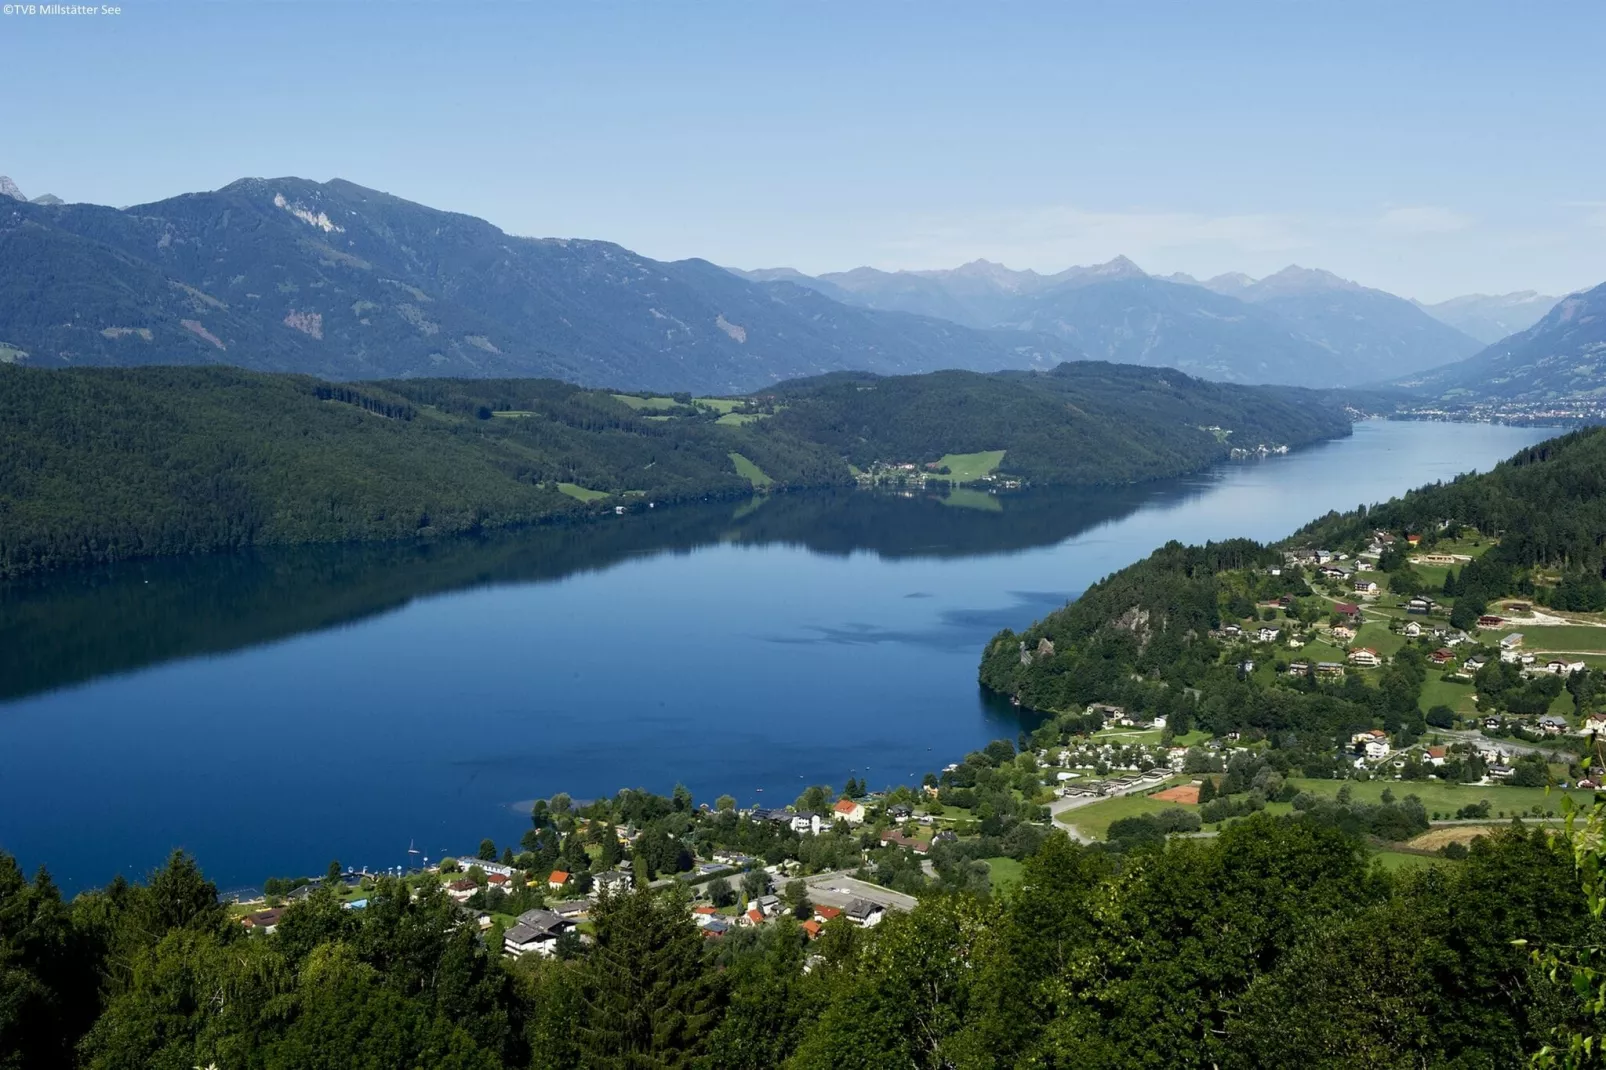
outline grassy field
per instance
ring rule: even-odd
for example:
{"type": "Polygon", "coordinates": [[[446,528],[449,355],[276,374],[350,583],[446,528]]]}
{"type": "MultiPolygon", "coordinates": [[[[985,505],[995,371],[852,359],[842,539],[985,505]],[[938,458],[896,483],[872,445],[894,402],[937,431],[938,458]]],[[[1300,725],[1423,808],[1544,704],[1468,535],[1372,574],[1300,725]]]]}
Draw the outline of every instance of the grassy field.
{"type": "Polygon", "coordinates": [[[1367,621],[1358,630],[1354,645],[1358,647],[1369,647],[1386,656],[1395,653],[1407,643],[1406,637],[1400,634],[1390,632],[1384,623],[1367,621]]]}
{"type": "Polygon", "coordinates": [[[1585,625],[1557,626],[1527,626],[1517,623],[1514,629],[1524,635],[1523,648],[1530,651],[1578,651],[1606,653],[1606,627],[1593,627],[1585,625]]]}
{"type": "Polygon", "coordinates": [[[1436,865],[1449,866],[1457,863],[1439,856],[1427,856],[1411,853],[1379,850],[1372,857],[1386,872],[1413,871],[1436,865]]]}
{"type": "Polygon", "coordinates": [[[983,860],[989,866],[991,887],[995,893],[1013,889],[1020,883],[1023,871],[1023,863],[1006,857],[995,857],[983,860]]]}
{"type": "Polygon", "coordinates": [[[561,482],[556,485],[562,493],[583,502],[590,502],[609,497],[608,493],[586,488],[574,483],[561,482]]]}
{"type": "Polygon", "coordinates": [[[968,482],[978,480],[992,473],[1003,460],[1006,450],[998,450],[966,454],[948,454],[940,459],[939,464],[951,470],[946,478],[959,482],[968,482]]]}
{"type": "Polygon", "coordinates": [[[1447,682],[1441,679],[1442,670],[1430,667],[1427,679],[1424,684],[1420,700],[1420,708],[1425,712],[1437,705],[1448,705],[1462,716],[1471,716],[1477,712],[1476,704],[1472,700],[1475,691],[1470,683],[1447,682]]]}
{"type": "Polygon", "coordinates": [[[1429,553],[1458,554],[1479,558],[1495,544],[1495,540],[1476,534],[1463,533],[1460,538],[1453,540],[1442,540],[1429,553]]]}
{"type": "Polygon", "coordinates": [[[727,412],[718,418],[715,423],[722,426],[740,426],[767,418],[768,414],[758,413],[741,413],[727,412]]]}
{"type": "Polygon", "coordinates": [[[1196,729],[1174,737],[1172,745],[1183,747],[1189,747],[1202,744],[1211,738],[1210,732],[1200,729],[1196,729]]]}
{"type": "Polygon", "coordinates": [[[749,459],[737,452],[728,453],[738,475],[749,480],[755,489],[765,488],[773,484],[774,480],[749,459]]]}
{"type": "MultiPolygon", "coordinates": [[[[1562,792],[1500,785],[1467,785],[1436,781],[1405,781],[1375,780],[1364,782],[1292,778],[1289,782],[1299,789],[1319,795],[1335,796],[1341,786],[1349,785],[1354,801],[1378,803],[1385,788],[1400,800],[1411,793],[1419,797],[1427,811],[1452,814],[1461,807],[1487,799],[1490,804],[1492,817],[1497,821],[1501,812],[1507,817],[1530,814],[1534,806],[1559,812],[1562,792]]],[[[1581,805],[1588,805],[1594,794],[1588,791],[1567,792],[1581,805]]]]}
{"type": "Polygon", "coordinates": [[[650,397],[646,398],[616,393],[613,397],[634,409],[641,410],[660,410],[673,408],[680,404],[672,398],[666,397],[650,397]]]}
{"type": "MultiPolygon", "coordinates": [[[[1060,823],[1074,826],[1086,835],[1101,839],[1105,837],[1111,824],[1125,818],[1154,814],[1175,809],[1197,811],[1197,807],[1156,800],[1149,795],[1134,794],[1112,798],[1067,811],[1056,818],[1060,823]]],[[[1151,789],[1157,792],[1176,784],[1188,782],[1188,778],[1173,778],[1151,789]]]]}
{"type": "Polygon", "coordinates": [[[1346,656],[1344,651],[1338,647],[1324,641],[1311,641],[1297,652],[1297,657],[1307,660],[1313,663],[1324,662],[1344,662],[1346,656]]]}
{"type": "Polygon", "coordinates": [[[502,410],[493,412],[493,416],[499,418],[526,418],[534,416],[534,412],[525,410],[502,410]]]}
{"type": "Polygon", "coordinates": [[[730,414],[738,407],[744,403],[742,399],[718,398],[694,398],[693,403],[717,411],[723,414],[730,414]]]}
{"type": "Polygon", "coordinates": [[[996,497],[981,490],[962,486],[954,486],[947,495],[939,499],[942,504],[952,507],[970,509],[989,512],[1003,512],[1003,507],[996,497]]]}

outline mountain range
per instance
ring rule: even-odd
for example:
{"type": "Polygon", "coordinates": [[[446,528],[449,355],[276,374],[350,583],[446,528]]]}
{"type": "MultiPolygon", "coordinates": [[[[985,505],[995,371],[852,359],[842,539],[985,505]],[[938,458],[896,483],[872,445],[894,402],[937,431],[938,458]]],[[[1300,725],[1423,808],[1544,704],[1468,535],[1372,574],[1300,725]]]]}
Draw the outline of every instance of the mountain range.
{"type": "Polygon", "coordinates": [[[907,374],[952,368],[979,371],[1045,369],[1080,358],[1165,367],[1220,381],[1330,387],[1376,383],[1426,372],[1472,356],[1489,333],[1540,312],[1546,299],[1535,294],[1464,298],[1428,307],[1321,272],[1292,266],[1265,278],[1152,276],[1125,257],[1045,275],[980,260],[949,270],[889,272],[867,267],[815,277],[787,268],[737,272],[697,259],[661,263],[606,241],[515,237],[480,219],[427,207],[345,181],[242,179],[223,188],[121,209],[24,196],[12,180],[0,180],[0,361],[39,367],[214,363],[340,379],[541,376],[592,386],[721,394],[747,392],[782,380],[843,371],[907,374]],[[1455,318],[1478,338],[1444,321],[1455,318]]]}
{"type": "Polygon", "coordinates": [[[1092,359],[1173,367],[1218,380],[1337,386],[1374,382],[1462,359],[1478,351],[1481,342],[1404,299],[1318,271],[1292,266],[1261,280],[1232,273],[1201,281],[1187,275],[1152,276],[1123,256],[1106,263],[1048,274],[1015,270],[981,259],[951,270],[888,272],[866,267],[812,278],[787,268],[740,273],[748,279],[810,286],[835,299],[882,311],[901,311],[939,317],[977,328],[1005,328],[1053,335],[1074,343],[1092,359]]]}
{"type": "Polygon", "coordinates": [[[1470,359],[1400,379],[1396,385],[1450,402],[1533,402],[1600,395],[1606,388],[1606,284],[1561,299],[1539,322],[1488,347],[1470,359]]]}
{"type": "Polygon", "coordinates": [[[1557,296],[1540,294],[1530,289],[1501,295],[1467,295],[1432,304],[1417,303],[1424,311],[1486,344],[1491,344],[1530,328],[1562,299],[1557,296]]]}
{"type": "Polygon", "coordinates": [[[984,371],[1052,366],[1081,355],[1067,340],[1021,332],[980,330],[929,317],[846,306],[804,286],[748,282],[703,260],[657,262],[605,241],[516,238],[474,217],[432,209],[344,181],[287,179],[244,179],[221,189],[123,209],[81,204],[0,203],[0,359],[39,367],[219,363],[348,379],[429,375],[554,377],[585,385],[722,393],[742,392],[783,379],[846,369],[905,374],[953,367],[984,371]]]}

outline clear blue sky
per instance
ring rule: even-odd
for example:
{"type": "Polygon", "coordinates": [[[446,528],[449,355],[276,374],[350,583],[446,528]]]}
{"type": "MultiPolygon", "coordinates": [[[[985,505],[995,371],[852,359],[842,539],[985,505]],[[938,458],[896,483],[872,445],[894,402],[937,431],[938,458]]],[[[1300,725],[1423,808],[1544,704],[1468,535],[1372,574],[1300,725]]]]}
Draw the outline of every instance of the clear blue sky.
{"type": "Polygon", "coordinates": [[[1606,5],[1550,3],[979,3],[663,0],[653,3],[124,2],[120,17],[0,17],[0,62],[10,94],[0,118],[0,168],[26,191],[114,204],[140,203],[249,176],[342,177],[436,206],[480,215],[516,234],[607,238],[661,259],[697,256],[744,267],[791,265],[814,273],[857,266],[942,267],[981,257],[1046,271],[1126,253],[1150,271],[1267,273],[1294,261],[1423,299],[1531,288],[1558,293],[1606,281],[1606,137],[1602,137],[1606,5]]]}

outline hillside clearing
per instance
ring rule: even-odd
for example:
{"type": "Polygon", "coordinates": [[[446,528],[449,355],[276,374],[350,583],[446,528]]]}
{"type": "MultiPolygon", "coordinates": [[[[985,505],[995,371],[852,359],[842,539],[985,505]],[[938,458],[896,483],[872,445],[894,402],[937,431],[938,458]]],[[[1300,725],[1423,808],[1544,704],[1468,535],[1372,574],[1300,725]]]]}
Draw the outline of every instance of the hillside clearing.
{"type": "Polygon", "coordinates": [[[994,472],[1004,459],[1006,449],[973,453],[944,455],[939,461],[939,465],[950,469],[945,478],[958,482],[970,482],[980,480],[994,472]]]}
{"type": "Polygon", "coordinates": [[[761,489],[766,488],[773,484],[774,480],[748,458],[737,452],[728,453],[738,475],[749,480],[755,489],[761,489]]]}

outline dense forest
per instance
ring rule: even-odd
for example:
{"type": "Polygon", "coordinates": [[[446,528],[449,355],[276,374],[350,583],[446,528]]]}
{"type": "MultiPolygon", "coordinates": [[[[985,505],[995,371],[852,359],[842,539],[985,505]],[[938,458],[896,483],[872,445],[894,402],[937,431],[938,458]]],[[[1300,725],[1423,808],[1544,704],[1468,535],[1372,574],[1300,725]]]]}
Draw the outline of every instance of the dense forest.
{"type": "Polygon", "coordinates": [[[1219,837],[1084,848],[1054,833],[1027,860],[1018,890],[999,896],[932,889],[914,910],[861,930],[835,918],[812,943],[791,918],[709,940],[695,928],[681,892],[645,889],[605,897],[594,909],[591,940],[561,943],[557,957],[510,960],[488,949],[473,918],[432,883],[409,888],[383,877],[355,911],[325,888],[290,906],[271,935],[242,929],[191,860],[179,854],[140,885],[120,882],[65,903],[44,872],[31,881],[0,855],[0,1066],[17,1069],[74,1067],[111,1070],[370,1068],[705,1068],[723,1070],[888,1070],[892,1068],[1167,1068],[1516,1067],[1554,1035],[1588,1032],[1592,1020],[1573,984],[1555,982],[1532,959],[1531,950],[1601,942],[1569,855],[1540,831],[1515,826],[1476,842],[1462,863],[1406,874],[1368,867],[1362,841],[1312,814],[1278,819],[1263,814],[1227,827],[1219,837]]]}
{"type": "Polygon", "coordinates": [[[1044,375],[950,373],[885,380],[816,380],[779,387],[774,395],[709,406],[690,398],[631,398],[548,380],[412,380],[342,384],[220,367],[40,370],[0,364],[0,577],[65,565],[268,545],[404,539],[486,531],[701,498],[746,496],[754,490],[849,485],[854,458],[932,462],[951,451],[1008,448],[1004,469],[1047,484],[1124,484],[1191,472],[1227,456],[1229,443],[1270,441],[1297,444],[1348,433],[1348,418],[1314,393],[1202,383],[1174,373],[1078,364],[1044,375]],[[1234,430],[1225,436],[1200,429],[1209,420],[1234,430]]]}
{"type": "Polygon", "coordinates": [[[1539,569],[1543,580],[1556,580],[1559,608],[1606,610],[1606,469],[1606,428],[1586,428],[1531,446],[1486,473],[1420,488],[1382,505],[1324,517],[1301,529],[1294,541],[1301,545],[1354,546],[1375,528],[1418,535],[1423,550],[1430,550],[1442,539],[1455,537],[1464,527],[1499,535],[1499,543],[1460,578],[1495,595],[1513,590],[1517,572],[1539,569]]]}
{"type": "Polygon", "coordinates": [[[1295,445],[1350,434],[1350,420],[1337,400],[1313,391],[1279,387],[1248,388],[1198,380],[1176,371],[1097,362],[1075,362],[1045,374],[944,372],[893,379],[846,372],[779,386],[771,392],[781,403],[774,424],[811,441],[822,443],[862,467],[876,460],[932,461],[948,453],[1007,450],[1000,471],[1039,484],[1121,483],[1177,475],[1224,457],[1232,447],[1254,450],[1258,445],[1295,445]]]}

